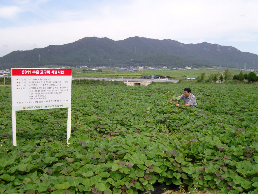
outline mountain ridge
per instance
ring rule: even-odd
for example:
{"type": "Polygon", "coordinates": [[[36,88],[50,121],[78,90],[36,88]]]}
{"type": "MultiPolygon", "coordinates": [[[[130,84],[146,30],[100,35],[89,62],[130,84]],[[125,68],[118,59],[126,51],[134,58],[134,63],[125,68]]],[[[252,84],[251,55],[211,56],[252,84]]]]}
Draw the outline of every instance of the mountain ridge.
{"type": "Polygon", "coordinates": [[[108,38],[86,37],[73,42],[62,45],[50,45],[44,48],[36,48],[32,50],[22,51],[14,51],[0,58],[0,66],[5,68],[18,67],[40,67],[44,65],[82,66],[94,67],[101,66],[119,67],[130,66],[154,66],[158,67],[162,66],[173,67],[183,67],[187,66],[198,67],[204,66],[207,67],[218,66],[234,68],[244,68],[245,65],[248,68],[258,68],[258,55],[246,52],[243,52],[231,46],[223,46],[216,44],[212,44],[205,42],[194,44],[185,44],[174,40],[168,39],[160,40],[141,37],[136,36],[117,41],[108,38]]]}

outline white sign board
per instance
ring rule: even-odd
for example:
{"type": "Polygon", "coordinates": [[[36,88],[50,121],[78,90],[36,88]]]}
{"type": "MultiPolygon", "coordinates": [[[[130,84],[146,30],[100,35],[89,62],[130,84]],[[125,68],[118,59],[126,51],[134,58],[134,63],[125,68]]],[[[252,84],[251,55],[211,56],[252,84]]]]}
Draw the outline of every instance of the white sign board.
{"type": "Polygon", "coordinates": [[[71,69],[51,69],[45,68],[41,69],[33,68],[20,68],[18,69],[12,69],[11,83],[12,97],[12,118],[13,140],[13,145],[16,146],[16,122],[15,111],[28,110],[44,109],[61,108],[68,108],[67,131],[67,143],[70,136],[71,128],[71,79],[72,81],[71,69]]]}

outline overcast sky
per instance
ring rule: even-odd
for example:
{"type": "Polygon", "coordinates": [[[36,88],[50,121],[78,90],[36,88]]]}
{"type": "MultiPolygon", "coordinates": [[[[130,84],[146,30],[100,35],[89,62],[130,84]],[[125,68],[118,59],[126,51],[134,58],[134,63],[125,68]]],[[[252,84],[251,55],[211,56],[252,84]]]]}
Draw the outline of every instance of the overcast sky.
{"type": "Polygon", "coordinates": [[[156,39],[170,39],[185,43],[198,43],[205,42],[227,46],[232,46],[243,52],[249,52],[257,54],[258,50],[258,0],[0,0],[0,57],[17,50],[29,50],[35,48],[42,48],[51,45],[60,45],[73,42],[85,37],[107,37],[114,40],[121,40],[131,37],[137,36],[156,39]]]}

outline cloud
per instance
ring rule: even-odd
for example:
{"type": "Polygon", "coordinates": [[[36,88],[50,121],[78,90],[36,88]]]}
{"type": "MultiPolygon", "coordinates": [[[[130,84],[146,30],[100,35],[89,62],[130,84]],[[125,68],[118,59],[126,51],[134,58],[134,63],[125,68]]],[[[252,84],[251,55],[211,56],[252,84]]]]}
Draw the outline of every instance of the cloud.
{"type": "MultiPolygon", "coordinates": [[[[219,41],[240,42],[257,42],[257,10],[257,1],[239,0],[221,0],[217,1],[211,0],[160,0],[136,0],[122,1],[118,0],[112,1],[107,0],[97,1],[89,5],[87,1],[78,1],[79,5],[75,3],[73,9],[70,3],[66,8],[67,3],[64,3],[62,8],[58,7],[54,13],[54,8],[47,9],[46,5],[52,5],[50,0],[41,0],[23,2],[29,4],[22,8],[36,17],[31,17],[24,21],[24,25],[15,26],[3,29],[0,28],[0,35],[2,44],[8,45],[10,50],[14,50],[33,49],[35,44],[39,47],[69,43],[85,37],[107,37],[116,40],[121,40],[129,37],[136,36],[159,39],[170,39],[179,41],[185,43],[197,43],[205,41],[218,44],[219,41]]],[[[4,54],[4,49],[0,49],[0,55],[4,54]]],[[[55,5],[59,5],[58,1],[55,5]]],[[[20,13],[17,10],[16,14],[20,13]]]]}
{"type": "Polygon", "coordinates": [[[124,4],[117,2],[119,4],[111,3],[106,3],[107,1],[94,12],[87,15],[81,15],[84,19],[82,24],[90,24],[93,28],[87,32],[93,31],[103,36],[107,36],[113,39],[123,39],[130,35],[135,36],[135,35],[155,38],[188,39],[208,39],[217,37],[220,38],[227,36],[232,37],[236,35],[238,37],[248,31],[257,32],[257,16],[256,1],[234,0],[227,1],[227,0],[214,1],[206,0],[188,0],[184,1],[178,0],[164,0],[160,1],[150,0],[134,0],[124,4]],[[244,18],[240,16],[244,14],[244,18]]]}
{"type": "Polygon", "coordinates": [[[22,12],[22,10],[17,6],[2,6],[4,7],[0,7],[0,18],[8,19],[12,19],[15,18],[18,14],[22,12]]]}

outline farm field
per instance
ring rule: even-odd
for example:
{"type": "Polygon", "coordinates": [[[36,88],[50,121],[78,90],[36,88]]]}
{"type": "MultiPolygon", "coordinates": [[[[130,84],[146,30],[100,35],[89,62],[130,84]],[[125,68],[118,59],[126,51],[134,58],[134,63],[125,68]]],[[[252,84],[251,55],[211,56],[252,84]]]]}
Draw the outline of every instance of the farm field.
{"type": "MultiPolygon", "coordinates": [[[[102,69],[102,72],[90,71],[82,71],[85,69],[81,68],[73,69],[72,70],[73,77],[84,77],[111,78],[116,78],[129,77],[129,78],[146,76],[151,75],[156,75],[169,76],[173,78],[171,79],[176,79],[180,80],[188,78],[195,78],[199,77],[202,73],[206,73],[207,78],[208,77],[212,74],[223,74],[226,68],[202,68],[198,70],[190,69],[192,70],[141,70],[136,72],[134,71],[125,71],[127,72],[121,71],[112,71],[112,69],[102,69]]],[[[239,74],[240,70],[231,68],[229,70],[232,75],[239,74]]],[[[243,73],[250,73],[247,71],[243,71],[243,73]]]]}
{"type": "Polygon", "coordinates": [[[17,112],[17,147],[12,146],[11,109],[11,87],[0,87],[1,102],[0,109],[0,194],[27,193],[67,193],[71,194],[82,193],[115,193],[137,193],[153,190],[154,183],[164,183],[178,185],[188,185],[189,190],[203,190],[212,189],[217,190],[221,193],[258,193],[258,84],[221,84],[182,82],[177,84],[161,83],[154,83],[148,86],[126,86],[122,83],[105,82],[96,86],[95,82],[91,85],[72,85],[72,133],[69,141],[70,145],[66,146],[66,129],[67,109],[38,110],[17,112]],[[176,107],[168,99],[181,95],[184,87],[190,87],[197,100],[198,107],[176,107]]]}

